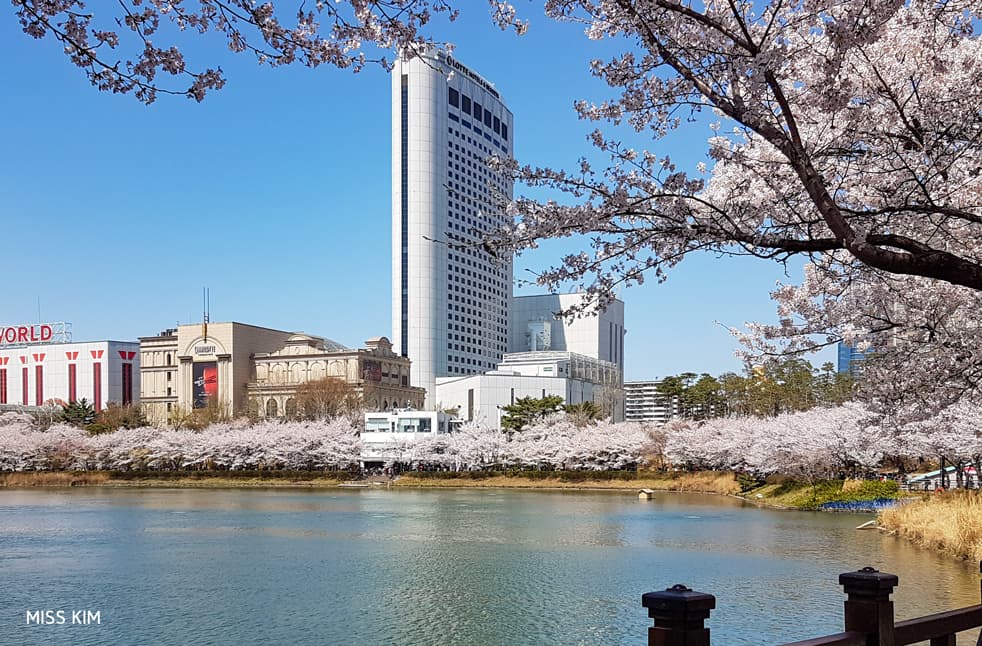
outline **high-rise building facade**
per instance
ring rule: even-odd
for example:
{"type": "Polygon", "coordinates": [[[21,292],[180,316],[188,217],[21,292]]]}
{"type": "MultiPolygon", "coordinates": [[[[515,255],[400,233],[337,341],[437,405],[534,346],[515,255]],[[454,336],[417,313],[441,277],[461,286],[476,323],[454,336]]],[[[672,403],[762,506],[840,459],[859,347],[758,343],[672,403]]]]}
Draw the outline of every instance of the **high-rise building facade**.
{"type": "Polygon", "coordinates": [[[513,152],[513,117],[492,84],[445,53],[434,48],[419,57],[397,61],[392,72],[392,251],[393,255],[392,336],[394,351],[413,360],[412,385],[427,389],[427,405],[434,405],[435,377],[477,374],[494,368],[508,348],[509,307],[512,287],[512,257],[499,257],[482,245],[483,235],[506,224],[502,203],[512,197],[512,183],[487,166],[490,156],[511,157],[513,152]]]}
{"type": "Polygon", "coordinates": [[[864,352],[851,345],[844,342],[839,342],[837,349],[837,371],[840,373],[847,373],[854,378],[861,377],[863,360],[869,355],[869,351],[864,352]]]}

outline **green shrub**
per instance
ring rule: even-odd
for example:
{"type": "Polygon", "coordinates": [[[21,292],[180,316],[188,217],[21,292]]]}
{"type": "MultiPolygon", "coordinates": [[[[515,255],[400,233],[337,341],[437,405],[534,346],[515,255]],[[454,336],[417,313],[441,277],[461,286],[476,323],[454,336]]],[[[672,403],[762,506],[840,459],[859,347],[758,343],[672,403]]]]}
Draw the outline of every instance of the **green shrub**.
{"type": "Polygon", "coordinates": [[[736,479],[740,487],[741,493],[745,493],[754,489],[762,485],[763,481],[759,477],[749,473],[743,472],[736,474],[736,479]]]}
{"type": "Polygon", "coordinates": [[[101,434],[108,433],[115,431],[116,429],[105,424],[99,423],[90,423],[84,427],[86,431],[91,435],[97,435],[101,434]]]}

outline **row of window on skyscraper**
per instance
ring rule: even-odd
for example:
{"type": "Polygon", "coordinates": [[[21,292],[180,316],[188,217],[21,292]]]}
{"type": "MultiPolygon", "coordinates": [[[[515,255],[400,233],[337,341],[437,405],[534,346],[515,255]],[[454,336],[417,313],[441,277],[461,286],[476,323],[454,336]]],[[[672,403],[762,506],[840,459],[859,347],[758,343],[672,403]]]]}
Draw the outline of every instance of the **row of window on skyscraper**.
{"type": "MultiPolygon", "coordinates": [[[[506,273],[495,260],[475,247],[489,226],[503,226],[504,217],[491,215],[490,187],[506,193],[505,180],[488,168],[481,154],[491,155],[492,151],[479,140],[452,126],[448,130],[449,135],[447,164],[448,186],[448,238],[460,245],[447,254],[448,288],[447,360],[449,374],[472,374],[493,368],[506,350],[506,273]]],[[[495,139],[493,143],[507,153],[506,149],[495,139]]],[[[470,105],[475,115],[481,107],[470,105]]],[[[496,120],[488,111],[493,126],[496,120]]]]}
{"type": "Polygon", "coordinates": [[[472,115],[478,124],[483,122],[486,127],[492,128],[493,132],[501,136],[504,140],[508,141],[508,129],[507,124],[503,123],[497,116],[492,115],[490,111],[482,107],[476,100],[473,102],[469,96],[459,93],[455,88],[448,88],[448,101],[451,106],[459,108],[463,114],[472,115]]]}

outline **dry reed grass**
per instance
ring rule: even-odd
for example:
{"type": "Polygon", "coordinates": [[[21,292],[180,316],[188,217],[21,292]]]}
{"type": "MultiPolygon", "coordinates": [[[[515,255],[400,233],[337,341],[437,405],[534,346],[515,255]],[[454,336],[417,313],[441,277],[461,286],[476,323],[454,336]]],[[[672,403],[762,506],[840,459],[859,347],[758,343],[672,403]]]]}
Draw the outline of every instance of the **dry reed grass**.
{"type": "Polygon", "coordinates": [[[864,482],[863,480],[853,479],[847,479],[843,481],[842,492],[847,493],[858,490],[862,489],[864,482]]]}
{"type": "Polygon", "coordinates": [[[278,478],[274,479],[210,476],[206,477],[166,478],[113,479],[109,472],[89,472],[62,471],[58,472],[20,472],[0,473],[0,488],[56,487],[81,486],[198,488],[258,488],[281,487],[336,487],[341,481],[336,478],[324,477],[296,478],[278,478]]]}
{"type": "Polygon", "coordinates": [[[892,509],[881,512],[879,519],[880,526],[910,540],[916,544],[950,554],[963,559],[977,561],[982,560],[982,494],[976,491],[954,491],[936,495],[892,509]]]}
{"type": "Polygon", "coordinates": [[[232,478],[225,478],[218,476],[203,478],[185,478],[159,479],[147,478],[127,480],[108,480],[105,484],[109,486],[120,487],[145,488],[196,488],[200,489],[261,488],[330,488],[337,487],[342,482],[332,478],[290,479],[232,478]]]}
{"type": "Polygon", "coordinates": [[[725,472],[680,473],[674,477],[667,475],[663,478],[645,478],[633,480],[588,480],[571,482],[553,478],[536,479],[507,476],[496,476],[479,479],[464,479],[417,478],[408,474],[402,476],[392,484],[397,486],[408,487],[465,488],[512,488],[535,489],[583,489],[636,490],[646,488],[655,490],[731,494],[739,493],[740,488],[732,473],[725,472]]]}
{"type": "Polygon", "coordinates": [[[110,474],[103,472],[65,472],[20,472],[0,473],[0,487],[9,487],[16,488],[46,486],[75,486],[100,485],[108,483],[110,474]]]}

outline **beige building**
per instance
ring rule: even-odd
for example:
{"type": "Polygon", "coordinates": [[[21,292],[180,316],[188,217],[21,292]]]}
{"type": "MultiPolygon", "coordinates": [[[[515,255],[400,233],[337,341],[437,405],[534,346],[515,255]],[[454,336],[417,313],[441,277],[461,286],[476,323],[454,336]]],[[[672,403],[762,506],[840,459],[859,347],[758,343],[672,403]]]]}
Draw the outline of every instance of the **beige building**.
{"type": "Polygon", "coordinates": [[[140,340],[141,364],[141,401],[148,420],[155,425],[164,426],[177,409],[185,411],[204,407],[212,401],[233,416],[252,415],[278,417],[286,415],[297,387],[303,383],[329,376],[340,377],[356,388],[368,410],[397,406],[422,405],[424,391],[409,386],[409,360],[395,355],[385,337],[371,339],[365,349],[351,350],[335,342],[317,337],[232,322],[180,326],[140,340]]]}
{"type": "Polygon", "coordinates": [[[356,387],[365,410],[380,411],[403,407],[422,408],[425,397],[425,389],[410,386],[410,360],[394,354],[390,341],[384,337],[376,337],[367,341],[364,349],[351,350],[316,337],[296,333],[290,337],[283,347],[273,352],[256,354],[254,358],[255,377],[248,387],[251,411],[261,417],[294,416],[297,406],[294,398],[299,385],[328,377],[339,378],[356,387]]]}

